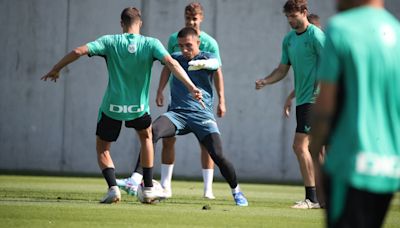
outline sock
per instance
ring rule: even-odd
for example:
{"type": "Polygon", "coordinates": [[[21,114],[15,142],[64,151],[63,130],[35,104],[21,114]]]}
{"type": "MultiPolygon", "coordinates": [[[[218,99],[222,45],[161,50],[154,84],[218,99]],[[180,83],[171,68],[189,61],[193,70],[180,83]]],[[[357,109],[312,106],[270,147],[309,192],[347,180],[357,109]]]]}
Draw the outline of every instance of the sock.
{"type": "Polygon", "coordinates": [[[152,167],[148,168],[144,168],[143,166],[143,176],[144,186],[147,187],[153,187],[152,178],[153,178],[152,167]]]}
{"type": "Polygon", "coordinates": [[[231,189],[232,190],[232,194],[236,194],[236,193],[240,192],[240,188],[239,183],[236,187],[231,189]]]}
{"type": "Polygon", "coordinates": [[[143,176],[142,174],[135,172],[131,175],[131,179],[135,182],[133,183],[140,184],[142,182],[143,176]]]}
{"type": "Polygon", "coordinates": [[[202,169],[203,178],[204,186],[204,193],[212,192],[212,187],[213,179],[214,169],[202,169]]]}
{"type": "Polygon", "coordinates": [[[109,188],[113,186],[116,186],[117,185],[116,181],[115,170],[114,168],[106,168],[102,170],[102,173],[107,183],[109,188]]]}
{"type": "Polygon", "coordinates": [[[173,172],[174,164],[162,164],[161,167],[161,186],[164,188],[170,188],[171,186],[172,176],[173,172]]]}
{"type": "Polygon", "coordinates": [[[314,186],[307,186],[305,188],[305,192],[306,196],[305,198],[310,200],[311,202],[316,203],[318,202],[316,192],[316,187],[314,186]]]}

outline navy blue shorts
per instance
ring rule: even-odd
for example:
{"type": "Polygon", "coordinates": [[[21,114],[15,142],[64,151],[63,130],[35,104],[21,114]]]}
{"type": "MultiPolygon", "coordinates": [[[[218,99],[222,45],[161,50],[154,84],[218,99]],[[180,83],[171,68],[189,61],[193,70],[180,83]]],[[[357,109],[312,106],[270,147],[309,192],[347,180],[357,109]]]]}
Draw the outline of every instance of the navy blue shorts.
{"type": "Polygon", "coordinates": [[[215,118],[213,114],[209,112],[196,111],[184,110],[170,110],[162,115],[166,117],[176,126],[176,135],[184,135],[193,132],[200,141],[202,141],[204,137],[212,133],[216,133],[220,134],[215,118]]]}

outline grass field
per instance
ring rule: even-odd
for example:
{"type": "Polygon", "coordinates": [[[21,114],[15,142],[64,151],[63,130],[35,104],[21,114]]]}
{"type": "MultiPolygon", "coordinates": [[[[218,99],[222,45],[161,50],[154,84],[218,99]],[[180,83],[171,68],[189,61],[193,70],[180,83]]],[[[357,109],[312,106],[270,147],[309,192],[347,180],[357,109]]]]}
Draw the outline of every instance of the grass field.
{"type": "MultiPolygon", "coordinates": [[[[121,203],[110,205],[99,204],[98,201],[106,191],[106,184],[102,178],[93,178],[25,176],[0,175],[0,227],[159,227],[297,227],[324,227],[323,216],[323,210],[297,210],[289,208],[293,202],[303,198],[303,187],[295,186],[256,184],[240,184],[249,201],[249,207],[239,207],[235,206],[229,189],[226,183],[214,183],[215,200],[207,200],[202,198],[202,182],[173,181],[173,198],[167,200],[155,205],[144,205],[140,203],[133,197],[123,193],[121,203]],[[208,204],[212,209],[203,211],[203,206],[208,204]]],[[[400,194],[397,194],[385,221],[385,227],[400,227],[400,194]]]]}

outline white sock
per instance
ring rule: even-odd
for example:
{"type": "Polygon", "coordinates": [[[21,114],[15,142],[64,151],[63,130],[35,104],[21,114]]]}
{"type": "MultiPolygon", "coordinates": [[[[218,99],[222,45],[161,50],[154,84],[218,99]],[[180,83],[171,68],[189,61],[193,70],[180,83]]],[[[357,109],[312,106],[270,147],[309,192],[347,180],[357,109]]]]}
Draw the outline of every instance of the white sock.
{"type": "Polygon", "coordinates": [[[131,175],[131,179],[136,183],[139,184],[142,182],[143,176],[142,174],[135,172],[131,175]]]}
{"type": "Polygon", "coordinates": [[[164,188],[170,188],[171,186],[172,177],[174,164],[161,164],[161,186],[164,188]]]}
{"type": "Polygon", "coordinates": [[[240,192],[240,188],[239,184],[235,187],[237,188],[230,189],[232,190],[232,194],[236,194],[236,193],[240,192]]]}
{"type": "Polygon", "coordinates": [[[212,187],[213,181],[214,169],[202,169],[203,180],[204,184],[204,193],[212,193],[212,187]]]}

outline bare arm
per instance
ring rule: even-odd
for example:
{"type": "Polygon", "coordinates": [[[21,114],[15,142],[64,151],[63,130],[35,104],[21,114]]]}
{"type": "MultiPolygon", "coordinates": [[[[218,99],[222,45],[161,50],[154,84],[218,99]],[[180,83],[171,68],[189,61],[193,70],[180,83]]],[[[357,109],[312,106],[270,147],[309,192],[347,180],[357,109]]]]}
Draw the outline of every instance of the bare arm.
{"type": "Polygon", "coordinates": [[[290,65],[280,64],[279,65],[279,66],[271,72],[271,74],[262,79],[260,79],[256,80],[255,85],[256,83],[256,88],[257,90],[260,89],[269,84],[272,84],[277,82],[283,79],[287,74],[290,68],[290,65]]]}
{"type": "Polygon", "coordinates": [[[214,83],[219,101],[217,109],[217,115],[218,117],[222,117],[225,115],[226,111],[225,101],[224,88],[224,81],[223,77],[222,70],[220,67],[216,72],[215,74],[215,78],[214,83]]]}
{"type": "Polygon", "coordinates": [[[184,83],[184,84],[192,94],[194,98],[198,100],[202,105],[204,107],[205,107],[204,103],[202,101],[202,94],[201,90],[196,87],[190,79],[186,72],[184,70],[177,61],[173,59],[170,55],[168,55],[163,59],[166,65],[177,78],[184,83]]]}
{"type": "Polygon", "coordinates": [[[157,90],[156,101],[157,106],[162,107],[164,104],[164,99],[163,92],[169,80],[170,74],[171,72],[168,67],[164,66],[161,73],[160,78],[159,85],[157,90]]]}
{"type": "Polygon", "coordinates": [[[295,92],[293,89],[292,91],[288,96],[285,103],[284,108],[284,115],[288,118],[290,114],[292,103],[292,101],[295,96],[295,92]]]}
{"type": "Polygon", "coordinates": [[[56,82],[59,77],[59,74],[60,70],[64,68],[64,67],[80,58],[81,56],[89,54],[88,53],[88,46],[84,45],[74,49],[74,50],[64,56],[59,62],[55,64],[51,70],[45,75],[40,79],[46,81],[49,79],[52,81],[56,82]]]}

